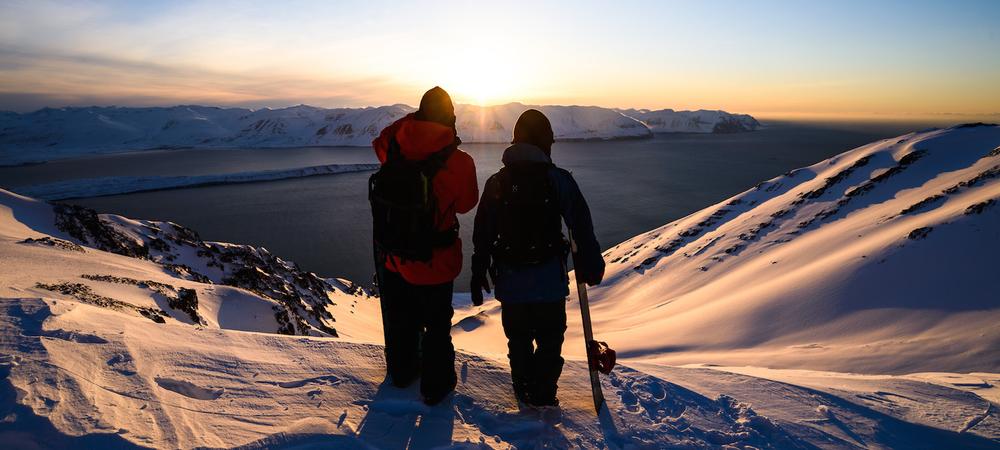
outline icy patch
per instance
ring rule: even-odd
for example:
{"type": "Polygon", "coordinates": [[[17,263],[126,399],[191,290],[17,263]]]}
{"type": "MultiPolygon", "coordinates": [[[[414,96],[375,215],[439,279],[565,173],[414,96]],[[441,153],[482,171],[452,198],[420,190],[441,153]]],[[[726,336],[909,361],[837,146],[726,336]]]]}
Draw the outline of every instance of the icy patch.
{"type": "Polygon", "coordinates": [[[47,200],[57,200],[114,195],[119,194],[212,185],[248,183],[363,171],[377,170],[378,164],[332,164],[292,169],[272,170],[196,176],[140,176],[104,177],[63,181],[17,188],[18,191],[24,195],[47,200]]]}

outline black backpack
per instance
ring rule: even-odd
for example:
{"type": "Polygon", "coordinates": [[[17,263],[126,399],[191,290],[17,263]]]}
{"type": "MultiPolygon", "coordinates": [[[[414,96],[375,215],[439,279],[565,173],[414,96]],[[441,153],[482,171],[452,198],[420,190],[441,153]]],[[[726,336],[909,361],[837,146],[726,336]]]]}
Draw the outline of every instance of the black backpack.
{"type": "Polygon", "coordinates": [[[562,231],[561,214],[556,190],[549,174],[554,165],[550,163],[523,162],[506,165],[497,173],[496,178],[499,188],[497,194],[497,234],[493,249],[493,257],[508,264],[525,265],[541,263],[559,255],[564,255],[567,247],[562,231]]]}
{"type": "Polygon", "coordinates": [[[381,167],[369,180],[369,199],[372,211],[374,242],[379,256],[395,255],[405,260],[430,261],[433,249],[447,246],[454,242],[458,234],[458,225],[446,231],[436,230],[437,203],[433,189],[433,179],[457,147],[451,144],[422,161],[408,160],[402,156],[398,142],[393,138],[390,142],[385,161],[381,167]]]}

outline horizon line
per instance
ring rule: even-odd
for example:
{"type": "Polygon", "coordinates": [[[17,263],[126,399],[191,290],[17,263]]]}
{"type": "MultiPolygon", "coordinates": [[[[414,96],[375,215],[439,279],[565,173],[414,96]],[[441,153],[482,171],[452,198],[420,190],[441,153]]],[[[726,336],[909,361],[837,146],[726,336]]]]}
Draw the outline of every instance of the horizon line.
{"type": "MultiPolygon", "coordinates": [[[[456,106],[471,106],[483,108],[490,108],[515,104],[531,107],[536,106],[599,108],[613,110],[662,111],[669,110],[677,112],[720,111],[732,114],[744,114],[759,118],[786,119],[819,119],[838,120],[861,119],[873,120],[942,119],[950,117],[963,117],[1000,118],[1000,111],[994,112],[885,112],[863,111],[834,112],[798,111],[776,111],[736,112],[720,108],[677,109],[668,107],[660,108],[613,107],[591,104],[531,104],[518,101],[500,103],[482,104],[466,102],[455,102],[456,106]]],[[[194,103],[182,103],[162,105],[132,105],[104,104],[47,106],[27,111],[0,109],[0,111],[20,115],[28,115],[47,110],[102,108],[139,109],[166,109],[182,107],[198,107],[224,109],[241,109],[255,112],[265,110],[277,111],[301,107],[320,109],[374,109],[386,107],[399,106],[415,110],[418,108],[400,102],[390,104],[359,106],[317,106],[304,103],[292,104],[285,106],[271,106],[251,107],[235,105],[218,105],[194,103]]]]}

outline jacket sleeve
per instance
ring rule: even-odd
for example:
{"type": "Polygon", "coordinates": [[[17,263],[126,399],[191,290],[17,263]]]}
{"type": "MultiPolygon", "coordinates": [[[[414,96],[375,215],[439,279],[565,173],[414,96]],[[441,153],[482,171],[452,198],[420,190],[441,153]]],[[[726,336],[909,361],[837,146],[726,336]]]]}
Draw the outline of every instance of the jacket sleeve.
{"type": "Polygon", "coordinates": [[[475,217],[473,235],[474,252],[472,258],[472,274],[477,275],[485,275],[491,264],[491,253],[493,241],[496,235],[496,185],[495,178],[491,177],[487,180],[475,217]]]}
{"type": "Polygon", "coordinates": [[[382,130],[377,138],[372,141],[372,147],[380,163],[385,163],[389,146],[389,141],[394,137],[404,121],[412,119],[414,114],[411,113],[394,122],[382,130]]]}
{"type": "Polygon", "coordinates": [[[472,157],[463,151],[458,150],[454,155],[457,167],[456,173],[459,174],[458,180],[457,193],[454,205],[457,213],[462,214],[469,212],[476,206],[479,195],[475,163],[472,157]]]}
{"type": "Polygon", "coordinates": [[[598,284],[603,278],[605,266],[600,246],[595,235],[591,214],[588,206],[577,184],[569,172],[561,169],[556,169],[557,185],[559,189],[559,199],[562,216],[576,243],[577,249],[574,259],[575,269],[578,277],[589,284],[594,285],[598,284]]]}

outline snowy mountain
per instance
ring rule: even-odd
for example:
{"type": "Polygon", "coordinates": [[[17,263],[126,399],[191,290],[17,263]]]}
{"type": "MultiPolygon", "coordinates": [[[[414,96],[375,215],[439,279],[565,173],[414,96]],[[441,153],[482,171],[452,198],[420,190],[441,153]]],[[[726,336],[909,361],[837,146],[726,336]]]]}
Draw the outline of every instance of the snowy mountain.
{"type": "MultiPolygon", "coordinates": [[[[866,145],[764,182],[718,204],[614,246],[604,254],[609,264],[604,283],[591,291],[595,331],[630,360],[674,364],[711,363],[877,373],[905,373],[917,371],[1000,371],[1000,295],[992,281],[1000,248],[1000,126],[972,125],[913,133],[866,145]]],[[[484,310],[485,323],[457,339],[499,354],[505,353],[497,306],[484,310]]],[[[570,325],[570,342],[579,338],[579,323],[570,325]]]]}
{"type": "Polygon", "coordinates": [[[572,106],[526,105],[517,103],[485,107],[473,105],[456,105],[457,122],[456,126],[462,139],[467,142],[482,142],[505,143],[510,142],[517,118],[527,109],[538,109],[548,117],[551,123],[557,140],[595,140],[641,138],[650,137],[651,133],[647,127],[638,121],[611,109],[592,106],[572,106]]]}
{"type": "Polygon", "coordinates": [[[459,381],[455,396],[435,408],[422,405],[415,388],[398,389],[385,382],[378,301],[348,281],[318,278],[258,247],[201,241],[195,232],[173,223],[137,220],[38,201],[0,190],[0,445],[7,448],[661,448],[853,449],[858,448],[1000,448],[1000,349],[993,267],[1000,245],[1000,126],[969,126],[915,133],[867,145],[765,182],[730,199],[609,249],[607,281],[592,292],[596,336],[619,350],[620,366],[601,381],[609,403],[598,417],[592,409],[575,300],[571,300],[559,410],[519,410],[512,396],[496,301],[476,308],[460,295],[454,323],[459,381]]]}
{"type": "MultiPolygon", "coordinates": [[[[43,109],[32,113],[0,115],[0,164],[21,164],[96,153],[119,152],[161,148],[196,147],[245,147],[358,146],[368,146],[383,128],[415,109],[405,105],[359,108],[326,109],[301,105],[282,109],[264,109],[256,110],[194,106],[143,108],[98,107],[43,109]]],[[[552,120],[557,139],[568,140],[641,138],[651,136],[650,129],[638,120],[611,109],[589,106],[534,106],[511,103],[495,106],[458,105],[456,109],[458,134],[467,142],[509,142],[514,124],[520,113],[529,108],[539,108],[552,120]]],[[[713,126],[693,126],[685,122],[675,129],[670,125],[655,125],[657,131],[714,132],[713,126]]],[[[738,121],[744,117],[713,111],[713,116],[704,119],[716,124],[727,120],[738,121]]],[[[732,131],[731,127],[717,127],[721,131],[732,131]]]]}
{"type": "Polygon", "coordinates": [[[760,123],[750,115],[742,114],[734,114],[716,110],[676,111],[669,109],[660,110],[634,109],[621,109],[616,111],[640,121],[655,133],[687,132],[692,133],[728,133],[750,131],[760,128],[760,123]]]}

